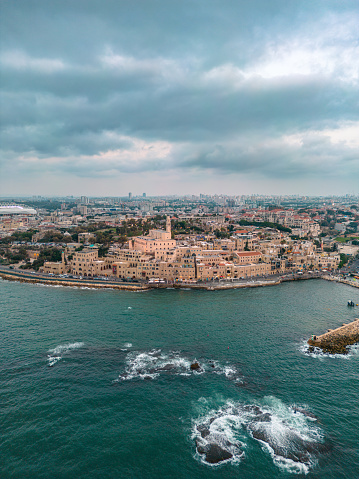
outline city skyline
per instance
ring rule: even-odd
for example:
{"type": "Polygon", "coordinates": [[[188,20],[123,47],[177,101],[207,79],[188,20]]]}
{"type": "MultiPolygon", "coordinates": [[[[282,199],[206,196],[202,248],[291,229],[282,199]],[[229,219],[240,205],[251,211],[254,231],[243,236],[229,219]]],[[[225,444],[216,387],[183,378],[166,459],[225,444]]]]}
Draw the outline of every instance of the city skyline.
{"type": "Polygon", "coordinates": [[[69,195],[106,196],[146,195],[226,194],[230,195],[269,194],[330,195],[358,194],[359,161],[358,74],[359,52],[357,26],[359,22],[357,3],[353,1],[286,2],[282,0],[267,2],[259,0],[243,5],[230,1],[222,3],[211,1],[169,3],[164,1],[107,2],[8,2],[2,4],[0,68],[2,72],[1,194],[12,196],[37,194],[47,196],[69,195]]]}

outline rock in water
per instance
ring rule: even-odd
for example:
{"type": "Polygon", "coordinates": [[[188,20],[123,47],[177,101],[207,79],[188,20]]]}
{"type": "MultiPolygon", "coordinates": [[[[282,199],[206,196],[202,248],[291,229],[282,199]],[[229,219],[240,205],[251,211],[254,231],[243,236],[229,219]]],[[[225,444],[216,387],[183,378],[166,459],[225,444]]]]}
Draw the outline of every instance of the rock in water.
{"type": "Polygon", "coordinates": [[[174,369],[175,369],[175,365],[173,364],[167,364],[163,366],[158,368],[157,371],[168,371],[174,369]]]}
{"type": "Polygon", "coordinates": [[[294,431],[288,431],[287,435],[279,440],[270,433],[266,428],[261,426],[259,422],[257,427],[253,422],[250,426],[253,438],[268,444],[277,456],[280,456],[295,462],[308,463],[310,462],[311,453],[319,452],[322,448],[320,444],[304,440],[294,431]]]}
{"type": "Polygon", "coordinates": [[[210,444],[205,454],[206,460],[206,462],[213,464],[215,464],[229,459],[233,457],[233,455],[229,452],[216,444],[210,444]]]}
{"type": "Polygon", "coordinates": [[[199,370],[200,368],[200,366],[198,362],[195,362],[191,364],[190,367],[191,370],[199,370]]]}
{"type": "Polygon", "coordinates": [[[201,425],[197,426],[197,429],[200,433],[202,438],[203,438],[207,437],[210,433],[209,429],[204,425],[201,425]]]}

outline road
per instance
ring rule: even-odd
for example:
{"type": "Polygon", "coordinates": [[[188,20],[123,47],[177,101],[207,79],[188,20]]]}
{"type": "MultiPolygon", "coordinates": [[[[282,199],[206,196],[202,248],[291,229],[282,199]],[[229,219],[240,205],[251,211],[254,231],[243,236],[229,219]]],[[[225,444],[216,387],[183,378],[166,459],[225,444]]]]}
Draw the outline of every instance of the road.
{"type": "Polygon", "coordinates": [[[31,279],[41,279],[41,281],[56,281],[70,283],[81,283],[79,284],[88,283],[101,284],[109,286],[112,285],[126,285],[140,287],[143,285],[138,282],[126,282],[118,280],[109,280],[86,278],[81,279],[77,278],[65,278],[54,275],[54,276],[46,274],[35,272],[27,272],[23,270],[15,268],[11,269],[7,266],[0,265],[0,272],[2,272],[13,276],[31,279]]]}

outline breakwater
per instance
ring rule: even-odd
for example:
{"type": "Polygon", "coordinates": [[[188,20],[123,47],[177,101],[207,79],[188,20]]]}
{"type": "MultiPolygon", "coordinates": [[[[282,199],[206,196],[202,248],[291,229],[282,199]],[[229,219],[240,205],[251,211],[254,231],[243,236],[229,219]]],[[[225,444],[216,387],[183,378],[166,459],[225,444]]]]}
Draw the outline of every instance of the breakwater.
{"type": "Polygon", "coordinates": [[[324,352],[335,353],[346,353],[346,347],[353,344],[359,342],[359,320],[358,317],[355,321],[351,322],[333,330],[329,330],[325,333],[319,336],[313,335],[311,339],[308,340],[308,344],[313,347],[317,347],[321,348],[324,352]]]}

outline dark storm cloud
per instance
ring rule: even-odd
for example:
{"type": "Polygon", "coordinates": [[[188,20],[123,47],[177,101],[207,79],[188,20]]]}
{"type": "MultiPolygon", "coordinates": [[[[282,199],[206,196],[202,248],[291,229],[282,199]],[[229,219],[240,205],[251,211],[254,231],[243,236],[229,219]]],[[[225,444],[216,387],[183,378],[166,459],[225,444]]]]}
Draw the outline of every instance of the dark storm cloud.
{"type": "Polygon", "coordinates": [[[254,173],[266,178],[287,178],[313,176],[349,176],[358,171],[358,144],[353,133],[358,125],[358,47],[356,2],[317,1],[313,2],[262,1],[246,2],[185,1],[181,2],[155,1],[80,1],[73,2],[59,1],[7,2],[2,3],[1,83],[2,124],[1,129],[2,161],[5,168],[9,160],[23,172],[40,169],[78,176],[109,176],[122,172],[157,171],[165,169],[192,170],[213,170],[223,173],[254,173]]]}

